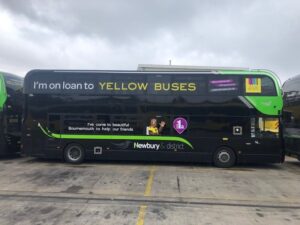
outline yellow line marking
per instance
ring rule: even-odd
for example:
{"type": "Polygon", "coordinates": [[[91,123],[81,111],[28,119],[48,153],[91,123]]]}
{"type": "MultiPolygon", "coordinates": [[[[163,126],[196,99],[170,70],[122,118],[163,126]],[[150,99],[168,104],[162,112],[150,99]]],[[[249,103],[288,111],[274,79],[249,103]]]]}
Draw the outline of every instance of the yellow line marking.
{"type": "Polygon", "coordinates": [[[147,197],[151,195],[151,191],[154,178],[155,168],[156,167],[152,166],[149,172],[149,175],[148,180],[146,186],[145,193],[144,191],[144,196],[146,196],[147,197]]]}
{"type": "Polygon", "coordinates": [[[146,212],[147,206],[145,205],[141,205],[139,211],[139,213],[136,225],[144,225],[144,220],[146,212]]]}
{"type": "MultiPolygon", "coordinates": [[[[144,194],[145,197],[149,197],[151,195],[151,191],[154,178],[155,170],[156,170],[155,166],[153,166],[150,168],[149,175],[146,186],[144,194]]],[[[148,205],[141,205],[139,209],[139,213],[136,225],[144,225],[144,220],[146,212],[147,206],[148,205]]]]}

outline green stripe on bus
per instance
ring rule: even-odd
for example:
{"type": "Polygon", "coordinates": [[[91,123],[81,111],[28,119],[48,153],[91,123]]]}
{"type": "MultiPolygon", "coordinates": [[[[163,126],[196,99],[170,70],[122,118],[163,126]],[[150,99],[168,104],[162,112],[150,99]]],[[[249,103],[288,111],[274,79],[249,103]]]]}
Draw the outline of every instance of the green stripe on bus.
{"type": "Polygon", "coordinates": [[[219,70],[217,71],[219,74],[230,75],[265,75],[272,79],[274,82],[276,87],[277,95],[280,96],[282,95],[281,85],[278,83],[278,79],[279,79],[275,74],[270,71],[266,70],[219,70]]]}
{"type": "Polygon", "coordinates": [[[93,135],[73,134],[58,134],[50,132],[47,132],[39,123],[38,125],[43,133],[49,137],[59,139],[75,139],[96,140],[119,140],[148,141],[174,141],[183,143],[187,145],[191,148],[194,149],[191,143],[187,140],[183,138],[175,136],[153,136],[133,135],[93,135]]]}
{"type": "Polygon", "coordinates": [[[269,115],[277,116],[281,113],[283,105],[282,92],[279,84],[276,75],[269,71],[265,70],[243,70],[239,71],[233,70],[219,70],[218,72],[219,74],[228,75],[263,75],[267,76],[272,79],[275,85],[276,89],[277,96],[244,96],[251,105],[257,109],[260,112],[264,114],[269,115]]]}
{"type": "Polygon", "coordinates": [[[47,131],[42,127],[40,123],[38,123],[38,126],[42,131],[45,135],[51,138],[55,138],[52,136],[51,137],[51,132],[49,130],[47,131]],[[50,134],[49,135],[49,133],[50,133],[50,134]]]}
{"type": "Polygon", "coordinates": [[[245,97],[251,104],[253,106],[259,111],[267,115],[272,115],[276,116],[280,115],[281,112],[283,107],[283,102],[282,97],[276,96],[245,96],[245,97]]]}

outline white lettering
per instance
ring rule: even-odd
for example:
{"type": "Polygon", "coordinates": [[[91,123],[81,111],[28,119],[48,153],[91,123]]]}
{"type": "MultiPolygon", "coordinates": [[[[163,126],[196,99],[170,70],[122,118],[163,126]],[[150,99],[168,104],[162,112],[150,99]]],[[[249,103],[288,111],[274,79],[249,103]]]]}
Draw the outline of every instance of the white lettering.
{"type": "Polygon", "coordinates": [[[148,143],[142,143],[134,142],[134,148],[137,149],[150,149],[159,150],[160,146],[160,144],[151,144],[147,142],[148,143]]]}

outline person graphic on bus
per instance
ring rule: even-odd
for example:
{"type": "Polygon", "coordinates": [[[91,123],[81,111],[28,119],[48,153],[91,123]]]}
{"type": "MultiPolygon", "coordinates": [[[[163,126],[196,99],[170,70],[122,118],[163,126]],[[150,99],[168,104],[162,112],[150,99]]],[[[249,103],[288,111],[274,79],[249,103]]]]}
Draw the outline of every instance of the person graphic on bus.
{"type": "Polygon", "coordinates": [[[160,135],[162,132],[166,124],[165,121],[161,121],[159,125],[159,126],[158,128],[157,119],[153,118],[150,121],[149,127],[148,125],[146,129],[146,134],[149,135],[160,135]]]}

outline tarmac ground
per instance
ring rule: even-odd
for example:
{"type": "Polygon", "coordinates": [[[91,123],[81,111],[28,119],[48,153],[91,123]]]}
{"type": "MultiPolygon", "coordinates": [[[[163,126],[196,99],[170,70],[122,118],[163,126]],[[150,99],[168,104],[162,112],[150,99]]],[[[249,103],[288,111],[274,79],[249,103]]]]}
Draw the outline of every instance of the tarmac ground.
{"type": "Polygon", "coordinates": [[[101,224],[118,225],[125,224],[142,225],[159,224],[163,225],[234,224],[273,224],[300,224],[300,162],[287,156],[285,164],[249,165],[238,166],[228,169],[223,169],[201,164],[183,164],[116,162],[100,162],[92,161],[77,165],[68,164],[61,161],[54,161],[31,158],[12,158],[0,159],[0,225],[15,224],[25,225],[30,224],[40,225],[69,224],[79,224],[92,225],[101,224]]]}

